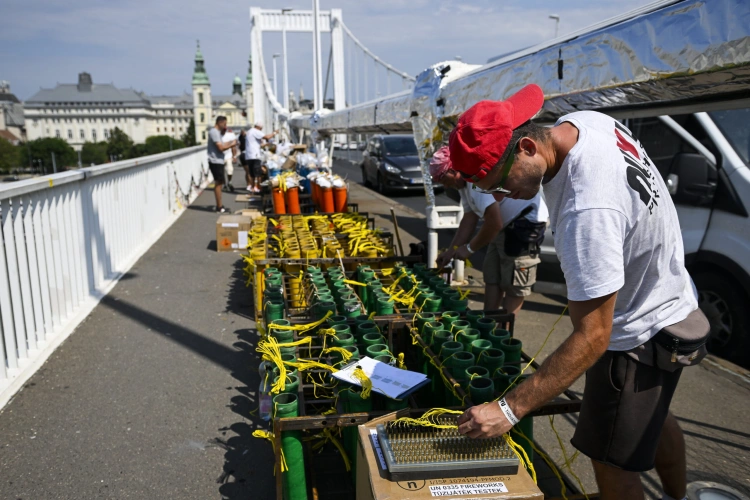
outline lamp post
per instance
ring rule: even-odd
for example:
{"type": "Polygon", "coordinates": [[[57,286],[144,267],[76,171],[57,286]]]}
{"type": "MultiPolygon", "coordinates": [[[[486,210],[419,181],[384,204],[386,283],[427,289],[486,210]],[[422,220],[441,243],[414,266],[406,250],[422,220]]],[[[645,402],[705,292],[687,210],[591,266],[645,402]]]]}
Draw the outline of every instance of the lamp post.
{"type": "Polygon", "coordinates": [[[314,82],[314,105],[316,111],[323,107],[322,97],[322,72],[320,36],[319,0],[313,0],[313,45],[314,51],[313,55],[314,65],[314,70],[313,74],[314,82]]]}
{"type": "Polygon", "coordinates": [[[283,82],[283,92],[284,94],[283,99],[284,107],[288,110],[290,105],[289,100],[288,75],[287,56],[286,26],[286,14],[294,9],[286,8],[281,9],[282,15],[282,61],[284,77],[283,82]]]}
{"type": "Polygon", "coordinates": [[[558,33],[560,18],[560,16],[555,14],[551,14],[553,15],[548,15],[549,19],[555,20],[555,34],[554,38],[558,38],[558,33]]]}
{"type": "Polygon", "coordinates": [[[274,93],[276,97],[277,101],[279,101],[278,97],[278,87],[277,70],[277,66],[276,59],[282,55],[280,54],[276,53],[272,55],[273,67],[273,80],[274,84],[273,85],[274,93]]]}

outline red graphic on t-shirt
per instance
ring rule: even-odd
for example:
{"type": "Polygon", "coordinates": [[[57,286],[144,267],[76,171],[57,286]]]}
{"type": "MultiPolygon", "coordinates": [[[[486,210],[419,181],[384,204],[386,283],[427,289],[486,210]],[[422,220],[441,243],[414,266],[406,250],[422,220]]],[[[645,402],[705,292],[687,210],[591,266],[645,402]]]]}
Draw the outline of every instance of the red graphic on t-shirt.
{"type": "Polygon", "coordinates": [[[615,129],[615,133],[618,139],[617,146],[622,150],[628,151],[632,154],[638,159],[640,159],[640,156],[635,146],[631,143],[625,139],[619,131],[619,130],[615,129]]]}

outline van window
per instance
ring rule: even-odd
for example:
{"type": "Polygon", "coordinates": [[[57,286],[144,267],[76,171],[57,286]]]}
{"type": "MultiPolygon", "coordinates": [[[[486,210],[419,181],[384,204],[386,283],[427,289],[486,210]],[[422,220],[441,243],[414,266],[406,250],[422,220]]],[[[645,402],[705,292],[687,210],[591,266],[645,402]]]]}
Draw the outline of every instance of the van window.
{"type": "Polygon", "coordinates": [[[738,154],[746,164],[750,164],[750,108],[738,109],[709,112],[709,115],[738,154]]]}
{"type": "Polygon", "coordinates": [[[652,118],[641,118],[629,120],[627,126],[641,143],[646,152],[664,179],[668,175],[670,166],[675,155],[679,153],[688,153],[697,154],[696,150],[660,120],[655,117],[652,118]]]}

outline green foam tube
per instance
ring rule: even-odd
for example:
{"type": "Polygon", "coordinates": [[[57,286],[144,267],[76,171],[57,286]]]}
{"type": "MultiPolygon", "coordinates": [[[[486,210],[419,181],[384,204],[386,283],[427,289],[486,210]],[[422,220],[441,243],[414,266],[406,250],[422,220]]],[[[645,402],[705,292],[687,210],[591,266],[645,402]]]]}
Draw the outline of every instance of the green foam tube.
{"type": "Polygon", "coordinates": [[[502,340],[500,348],[505,354],[505,365],[520,365],[521,358],[522,344],[521,340],[514,338],[507,338],[502,340]]]}
{"type": "MultiPolygon", "coordinates": [[[[283,431],[281,438],[281,446],[288,469],[283,475],[284,496],[289,500],[307,500],[307,488],[303,447],[301,439],[301,431],[283,431]]],[[[297,394],[284,393],[273,397],[274,418],[286,418],[299,416],[297,394]]]]}

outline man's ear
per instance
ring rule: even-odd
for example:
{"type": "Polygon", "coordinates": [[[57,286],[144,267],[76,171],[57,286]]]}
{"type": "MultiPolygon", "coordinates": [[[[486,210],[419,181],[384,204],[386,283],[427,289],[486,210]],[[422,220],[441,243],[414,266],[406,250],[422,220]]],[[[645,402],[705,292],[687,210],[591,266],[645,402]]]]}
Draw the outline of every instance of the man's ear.
{"type": "Polygon", "coordinates": [[[524,154],[531,157],[537,154],[538,147],[536,142],[532,139],[528,137],[522,137],[519,142],[519,153],[524,154]]]}

